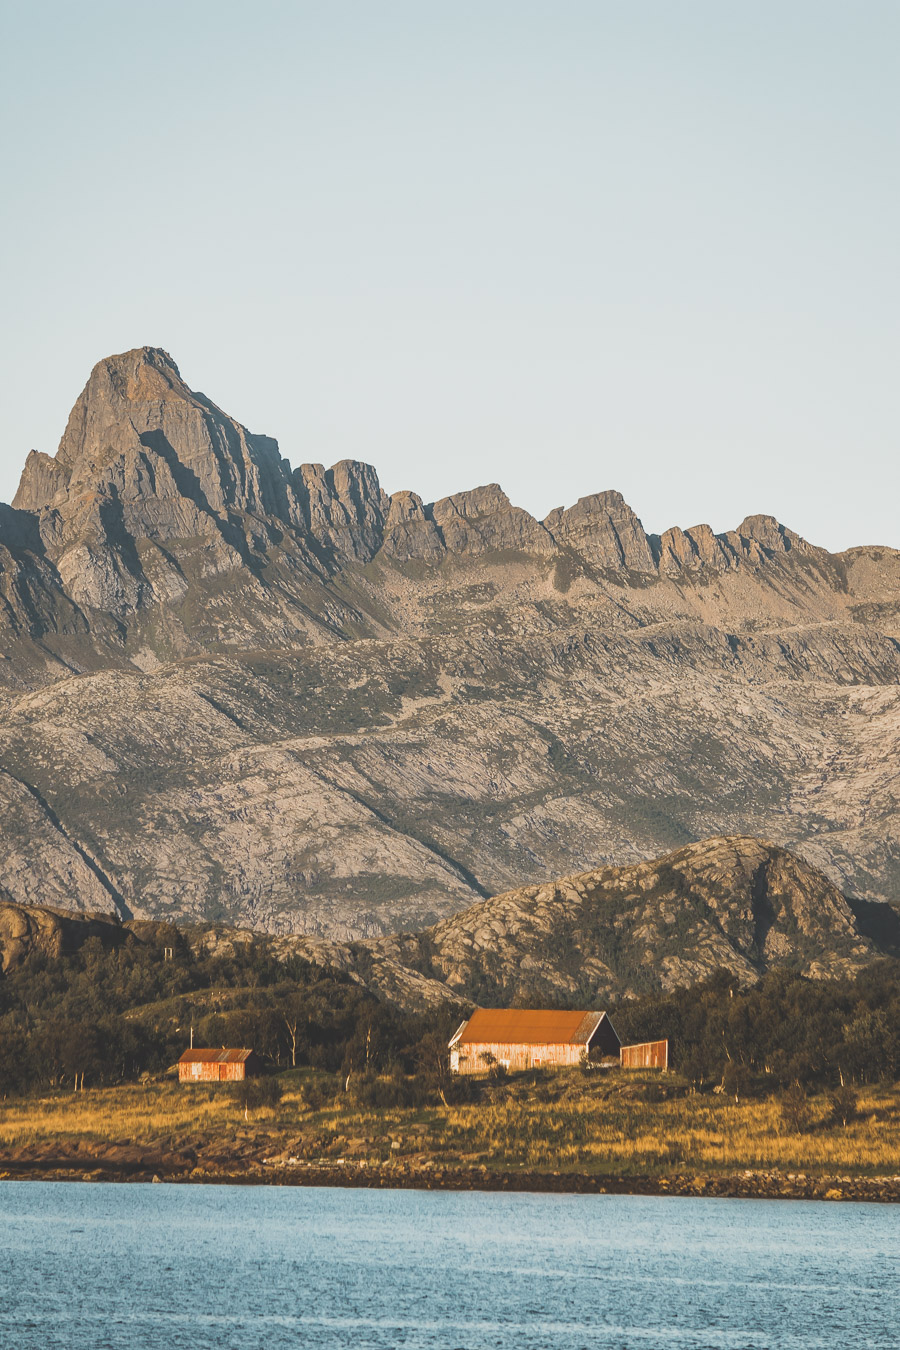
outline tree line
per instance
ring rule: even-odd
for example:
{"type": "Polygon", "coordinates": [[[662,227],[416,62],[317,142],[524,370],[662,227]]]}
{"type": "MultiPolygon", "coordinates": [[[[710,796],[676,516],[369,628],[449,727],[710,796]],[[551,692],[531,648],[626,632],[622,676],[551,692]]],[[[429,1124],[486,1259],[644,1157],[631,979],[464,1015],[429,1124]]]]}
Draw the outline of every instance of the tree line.
{"type": "Polygon", "coordinates": [[[57,958],[33,951],[20,966],[0,978],[0,1094],[59,1087],[102,1086],[166,1071],[192,1042],[197,1046],[250,1046],[274,1069],[308,1066],[359,1077],[395,1071],[414,1075],[434,1059],[436,1039],[446,1042],[460,1017],[452,1012],[436,1019],[412,1016],[382,1002],[342,973],[323,969],[296,957],[278,961],[252,943],[238,945],[226,956],[194,952],[175,929],[154,944],[129,940],[111,949],[92,937],[77,952],[57,958]]]}
{"type": "MultiPolygon", "coordinates": [[[[195,1046],[251,1045],[274,1070],[308,1066],[341,1075],[376,1106],[398,1104],[404,1095],[466,1094],[469,1085],[449,1079],[446,1044],[462,1015],[454,1008],[413,1016],[385,1003],[345,975],[296,958],[276,959],[255,943],[238,944],[226,955],[193,951],[181,933],[175,929],[150,943],[130,938],[111,948],[92,937],[77,952],[55,958],[37,951],[0,979],[0,1094],[131,1081],[169,1069],[193,1038],[195,1046]]],[[[723,971],[699,986],[619,1002],[607,1009],[624,1043],[669,1038],[671,1066],[697,1088],[780,1090],[792,1084],[827,1087],[900,1079],[900,962],[885,960],[846,980],[815,980],[781,968],[747,988],[723,971]]]]}
{"type": "Polygon", "coordinates": [[[793,1084],[831,1086],[847,1082],[862,1084],[900,1078],[900,962],[885,959],[864,969],[855,978],[838,980],[811,979],[785,968],[775,969],[751,987],[741,986],[724,970],[699,986],[622,1002],[611,1010],[611,1020],[625,1043],[666,1038],[670,1039],[670,1063],[695,1086],[742,1081],[779,1089],[793,1084]]]}

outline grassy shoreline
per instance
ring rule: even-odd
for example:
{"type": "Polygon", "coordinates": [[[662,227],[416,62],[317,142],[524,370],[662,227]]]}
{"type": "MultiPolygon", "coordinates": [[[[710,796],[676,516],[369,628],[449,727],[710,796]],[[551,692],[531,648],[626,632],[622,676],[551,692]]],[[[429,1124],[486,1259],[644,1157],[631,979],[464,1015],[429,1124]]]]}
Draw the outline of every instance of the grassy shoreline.
{"type": "Polygon", "coordinates": [[[619,1073],[587,1078],[579,1072],[533,1075],[483,1087],[480,1099],[470,1103],[373,1107],[364,1104],[331,1075],[301,1069],[280,1075],[283,1096],[276,1106],[246,1113],[226,1088],[183,1087],[169,1080],[0,1101],[0,1177],[68,1177],[267,1182],[281,1184],[412,1185],[490,1189],[627,1190],[700,1194],[751,1194],[900,1199],[900,1087],[876,1086],[860,1089],[854,1117],[845,1126],[831,1119],[825,1095],[810,1097],[803,1130],[787,1128],[776,1097],[735,1101],[716,1094],[691,1094],[677,1078],[619,1073]]]}

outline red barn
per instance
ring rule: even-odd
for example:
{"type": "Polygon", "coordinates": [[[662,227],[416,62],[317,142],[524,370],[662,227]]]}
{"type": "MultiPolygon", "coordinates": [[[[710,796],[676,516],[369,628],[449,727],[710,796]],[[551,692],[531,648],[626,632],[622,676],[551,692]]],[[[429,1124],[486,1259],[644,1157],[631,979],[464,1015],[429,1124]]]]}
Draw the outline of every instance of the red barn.
{"type": "Polygon", "coordinates": [[[188,1049],[178,1060],[179,1082],[207,1082],[240,1081],[261,1072],[262,1064],[255,1052],[247,1048],[225,1048],[219,1049],[188,1049]]]}

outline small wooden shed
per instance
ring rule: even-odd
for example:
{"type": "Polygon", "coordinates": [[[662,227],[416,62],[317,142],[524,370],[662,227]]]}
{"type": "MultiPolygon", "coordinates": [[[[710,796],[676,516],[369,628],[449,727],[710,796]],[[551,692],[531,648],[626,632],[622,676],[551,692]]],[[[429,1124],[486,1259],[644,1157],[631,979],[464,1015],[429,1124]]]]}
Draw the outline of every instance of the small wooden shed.
{"type": "Polygon", "coordinates": [[[577,1066],[586,1058],[620,1055],[620,1041],[605,1011],[573,1010],[478,1009],[463,1023],[449,1043],[451,1072],[462,1074],[486,1074],[495,1064],[512,1071],[544,1067],[577,1066]]]}
{"type": "Polygon", "coordinates": [[[218,1049],[193,1048],[184,1052],[178,1062],[179,1082],[228,1082],[241,1081],[262,1071],[262,1063],[252,1048],[226,1048],[218,1049]]]}
{"type": "Polygon", "coordinates": [[[634,1069],[647,1068],[668,1070],[668,1039],[621,1047],[620,1056],[621,1067],[634,1069]]]}

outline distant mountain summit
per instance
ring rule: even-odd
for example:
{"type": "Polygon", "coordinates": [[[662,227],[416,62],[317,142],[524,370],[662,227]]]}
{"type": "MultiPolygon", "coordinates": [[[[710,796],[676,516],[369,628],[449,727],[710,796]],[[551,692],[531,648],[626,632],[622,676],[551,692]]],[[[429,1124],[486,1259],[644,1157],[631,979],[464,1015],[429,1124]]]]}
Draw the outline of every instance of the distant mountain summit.
{"type": "Polygon", "coordinates": [[[173,359],[161,349],[144,346],[97,363],[71,414],[55,459],[36,451],[29,453],[13,505],[0,522],[0,542],[7,547],[7,570],[20,591],[6,618],[13,631],[43,638],[57,632],[95,633],[101,647],[127,636],[137,612],[163,608],[175,617],[187,596],[193,601],[212,589],[221,597],[224,577],[247,594],[211,633],[203,622],[168,629],[177,650],[201,649],[210,642],[244,645],[249,636],[266,644],[323,628],[373,633],[385,626],[360,594],[340,599],[331,584],[349,563],[439,563],[512,552],[557,564],[565,574],[591,579],[597,572],[634,574],[635,578],[761,566],[773,557],[797,550],[814,560],[820,553],[766,515],[750,517],[736,530],[717,536],[706,525],[650,537],[618,492],[599,492],[538,522],[493,483],[427,505],[412,491],[384,494],[373,466],[354,461],[291,468],[270,437],[252,434],[184,381],[173,359]]]}
{"type": "Polygon", "coordinates": [[[14,507],[42,514],[56,510],[64,520],[75,520],[94,502],[109,499],[120,504],[125,525],[140,537],[166,539],[204,532],[211,519],[226,519],[230,511],[290,517],[289,478],[272,439],[252,435],[203,396],[188,389],[170,355],[157,348],[141,348],[98,362],[72,411],[55,459],[34,451],[28,456],[14,507]],[[161,507],[161,503],[181,504],[182,510],[161,507]]]}
{"type": "Polygon", "coordinates": [[[227,920],[280,931],[369,938],[398,927],[427,926],[495,892],[604,863],[636,861],[707,836],[758,834],[797,848],[850,893],[873,902],[895,899],[900,878],[900,791],[894,766],[900,745],[900,553],[867,547],[832,556],[764,514],[720,535],[705,525],[650,535],[617,491],[601,491],[537,520],[491,483],[427,504],[413,490],[386,495],[372,466],[356,461],[291,468],[272,438],[252,433],[186,384],[168,353],[147,346],[99,362],[74,407],[56,456],[29,454],[13,506],[0,506],[0,808],[5,812],[0,884],[13,900],[91,910],[109,902],[122,914],[227,920]]]}
{"type": "Polygon", "coordinates": [[[317,561],[309,549],[309,495],[302,470],[293,476],[272,438],[255,436],[185,384],[172,357],[158,348],[140,348],[98,363],[72,411],[55,460],[34,451],[29,455],[13,505],[16,511],[33,516],[44,552],[55,564],[63,591],[77,606],[118,614],[180,600],[190,587],[224,574],[257,570],[270,549],[285,542],[284,529],[290,532],[295,564],[315,572],[317,561]]]}

